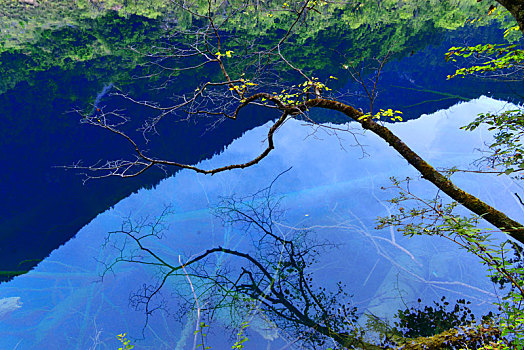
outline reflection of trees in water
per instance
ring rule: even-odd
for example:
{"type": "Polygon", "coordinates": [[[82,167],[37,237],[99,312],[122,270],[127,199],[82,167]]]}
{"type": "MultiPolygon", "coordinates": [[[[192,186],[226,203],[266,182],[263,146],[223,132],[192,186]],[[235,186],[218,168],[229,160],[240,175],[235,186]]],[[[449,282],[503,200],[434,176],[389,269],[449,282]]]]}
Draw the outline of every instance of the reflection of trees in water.
{"type": "Polygon", "coordinates": [[[155,220],[147,219],[137,222],[130,218],[123,223],[121,230],[110,233],[106,245],[119,253],[117,258],[105,268],[104,275],[111,271],[115,265],[123,262],[140,264],[155,267],[157,271],[154,283],[144,284],[131,298],[131,306],[145,311],[147,324],[149,318],[155,311],[166,308],[167,303],[161,294],[169,279],[177,277],[188,280],[191,288],[187,290],[177,290],[177,297],[180,302],[179,317],[188,317],[187,312],[197,312],[197,330],[203,319],[210,320],[227,316],[230,324],[237,325],[243,320],[268,319],[267,327],[277,327],[300,343],[323,345],[329,337],[344,346],[352,347],[364,342],[358,332],[356,308],[350,305],[345,286],[338,282],[333,290],[316,284],[313,277],[323,251],[333,245],[326,241],[315,239],[307,229],[286,230],[274,223],[283,218],[284,213],[280,206],[280,199],[272,194],[270,186],[250,196],[224,198],[214,213],[228,226],[243,233],[250,244],[231,242],[227,247],[217,246],[178,262],[174,256],[165,256],[156,249],[149,248],[147,243],[151,238],[162,239],[166,230],[165,221],[170,212],[166,210],[155,220]]]}
{"type": "MultiPolygon", "coordinates": [[[[161,242],[171,239],[167,222],[172,211],[168,207],[157,217],[147,217],[139,219],[127,218],[120,229],[109,233],[104,246],[117,257],[105,266],[102,278],[123,263],[138,264],[155,269],[154,278],[141,286],[130,298],[130,306],[145,313],[144,334],[150,317],[159,312],[171,313],[169,303],[174,294],[178,305],[175,315],[180,321],[195,322],[195,344],[199,341],[204,328],[216,321],[237,328],[243,321],[256,325],[269,337],[276,331],[292,342],[308,348],[315,348],[334,341],[340,346],[348,348],[381,349],[387,343],[402,342],[400,333],[374,315],[383,304],[392,303],[394,312],[401,308],[402,289],[409,288],[410,282],[422,283],[424,289],[433,289],[435,296],[454,291],[451,287],[461,286],[484,293],[491,294],[459,281],[437,281],[425,275],[421,259],[400,243],[395,231],[389,230],[389,238],[370,232],[359,217],[350,212],[345,215],[332,211],[339,224],[298,227],[286,223],[286,212],[281,205],[282,198],[272,193],[273,184],[251,195],[224,197],[213,212],[229,231],[243,237],[240,241],[232,240],[184,258],[174,252],[161,242]],[[338,244],[318,238],[333,230],[349,233],[356,236],[352,241],[363,241],[371,245],[378,257],[377,262],[367,273],[363,285],[368,284],[379,260],[384,260],[408,280],[407,284],[393,286],[387,281],[366,300],[353,304],[346,281],[333,281],[331,254],[338,244]],[[381,336],[382,345],[377,345],[371,340],[378,330],[364,326],[364,319],[383,330],[381,336]],[[364,311],[356,308],[360,305],[369,305],[364,318],[364,311]],[[178,286],[174,292],[169,287],[174,285],[178,286]]],[[[413,308],[404,312],[399,327],[414,328],[410,320],[421,315],[413,308]]],[[[455,319],[451,310],[446,317],[455,319]]],[[[193,242],[184,242],[189,247],[193,242]]],[[[391,280],[392,272],[386,277],[391,280]]]]}
{"type": "MultiPolygon", "coordinates": [[[[366,242],[365,251],[374,251],[377,257],[376,262],[369,265],[369,271],[366,275],[363,271],[359,272],[367,277],[363,281],[364,286],[371,281],[374,273],[385,268],[376,266],[387,266],[386,270],[390,270],[388,277],[383,279],[392,282],[390,286],[383,285],[375,296],[371,295],[367,301],[374,300],[376,304],[383,304],[383,300],[396,300],[400,303],[402,295],[401,289],[405,290],[407,296],[432,295],[439,297],[444,293],[454,293],[461,297],[466,297],[485,304],[486,299],[495,300],[496,294],[464,282],[465,278],[461,272],[471,270],[471,262],[476,260],[472,257],[468,259],[457,259],[457,250],[446,250],[447,245],[443,246],[433,240],[418,236],[418,243],[407,239],[393,227],[380,230],[373,229],[369,223],[364,221],[356,212],[347,209],[342,211],[333,210],[330,215],[331,221],[336,224],[317,225],[303,227],[309,230],[334,230],[347,233],[348,236],[361,238],[351,238],[351,242],[366,242]],[[398,275],[402,276],[401,280],[402,288],[399,284],[398,275]],[[415,286],[423,286],[418,291],[415,286]]],[[[372,176],[367,179],[371,183],[369,187],[372,198],[383,207],[387,217],[393,214],[395,207],[381,200],[377,195],[372,176]]],[[[351,243],[344,243],[344,249],[352,249],[351,243]]],[[[278,223],[289,229],[293,227],[278,223]]]]}

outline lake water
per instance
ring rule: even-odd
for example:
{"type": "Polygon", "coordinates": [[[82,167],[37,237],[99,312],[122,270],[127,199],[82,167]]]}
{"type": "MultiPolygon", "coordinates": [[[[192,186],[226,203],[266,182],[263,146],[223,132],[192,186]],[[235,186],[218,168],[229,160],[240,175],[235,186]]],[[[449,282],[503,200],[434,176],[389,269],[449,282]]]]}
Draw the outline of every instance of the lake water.
{"type": "MultiPolygon", "coordinates": [[[[134,225],[137,235],[145,233],[160,219],[161,239],[149,236],[140,241],[173,267],[218,246],[246,253],[271,266],[270,259],[283,254],[281,245],[266,245],[268,237],[244,222],[224,222],[224,201],[233,198],[240,209],[254,205],[259,211],[280,199],[269,223],[281,238],[294,239],[302,247],[321,243],[316,261],[311,260],[311,287],[334,291],[339,280],[349,295],[338,295],[336,300],[355,306],[362,325],[369,313],[390,321],[398,309],[447,297],[448,302],[464,297],[472,302],[471,309],[479,315],[493,309],[501,293],[490,281],[478,259],[445,240],[428,237],[405,238],[393,229],[375,230],[377,217],[391,214],[395,209],[386,201],[395,196],[389,177],[412,177],[411,188],[424,199],[436,195],[435,187],[425,181],[391,148],[371,133],[334,131],[354,127],[340,114],[311,110],[311,116],[323,125],[315,127],[291,118],[275,134],[275,149],[265,160],[249,168],[205,176],[189,171],[154,169],[132,179],[110,178],[83,182],[81,176],[60,166],[76,163],[92,164],[102,159],[126,159],[133,151],[125,142],[96,128],[80,124],[81,115],[120,109],[130,120],[126,130],[141,137],[135,129],[156,112],[112,94],[120,89],[136,99],[169,104],[177,94],[194,91],[205,82],[216,80],[217,69],[198,69],[172,76],[173,82],[157,89],[166,77],[128,48],[143,50],[180,43],[166,34],[177,26],[190,29],[201,22],[158,1],[57,1],[0,3],[0,192],[0,349],[115,349],[121,346],[115,335],[125,332],[137,349],[193,349],[201,340],[195,338],[196,316],[181,299],[193,300],[191,287],[206,288],[199,275],[222,273],[226,280],[248,266],[243,259],[218,252],[200,268],[168,278],[150,306],[162,306],[147,317],[142,304],[133,304],[145,289],[157,285],[167,270],[117,260],[152,258],[122,232],[134,225]],[[154,73],[151,79],[136,78],[154,73]]],[[[354,60],[371,66],[390,49],[392,55],[381,72],[374,108],[403,110],[404,122],[387,125],[435,167],[468,167],[482,155],[477,150],[492,138],[484,128],[469,133],[458,129],[483,112],[508,110],[524,100],[522,82],[480,78],[446,79],[457,67],[443,58],[450,46],[504,42],[504,26],[496,21],[472,24],[471,19],[485,14],[476,0],[427,2],[423,0],[397,3],[389,1],[350,3],[313,13],[281,50],[288,59],[332,87],[335,98],[366,111],[370,98],[343,66],[354,60]]],[[[153,155],[207,168],[248,161],[264,149],[268,130],[279,113],[260,107],[251,107],[237,119],[214,124],[215,120],[200,118],[181,123],[174,114],[163,121],[160,135],[151,135],[150,143],[141,142],[153,155]]],[[[300,340],[287,327],[278,327],[254,305],[242,318],[226,307],[215,312],[205,343],[215,349],[230,349],[241,321],[249,322],[247,349],[300,349],[300,340]]],[[[284,33],[285,11],[262,13],[259,8],[222,29],[230,49],[234,68],[242,51],[252,46],[266,48],[284,33]]],[[[522,194],[522,188],[508,177],[459,173],[452,176],[456,184],[519,221],[524,215],[515,193],[522,194]]],[[[268,75],[290,85],[304,80],[279,66],[268,75]]],[[[363,79],[372,79],[376,71],[363,67],[363,79]]],[[[203,292],[201,302],[213,300],[214,292],[203,292]]],[[[262,214],[257,223],[268,219],[262,214]]],[[[167,58],[162,64],[175,64],[167,58]]]]}
{"type": "MultiPolygon", "coordinates": [[[[141,108],[111,95],[110,86],[129,91],[134,98],[169,103],[171,93],[186,89],[195,90],[183,84],[175,84],[164,90],[151,89],[156,84],[143,79],[132,79],[147,73],[122,46],[131,45],[140,47],[161,41],[164,25],[162,20],[95,10],[95,17],[77,18],[83,11],[72,12],[68,3],[58,3],[69,11],[51,8],[47,15],[68,19],[70,25],[20,27],[16,20],[0,33],[6,37],[16,29],[20,39],[9,36],[6,42],[16,47],[1,51],[0,115],[0,162],[9,169],[0,173],[0,194],[4,200],[0,204],[0,281],[28,270],[62,244],[97,215],[140,188],[153,186],[166,176],[162,171],[150,171],[135,179],[108,179],[84,183],[75,171],[65,171],[60,166],[76,163],[91,164],[101,159],[128,157],[131,151],[124,142],[93,127],[80,125],[80,115],[71,111],[80,109],[90,113],[95,105],[111,109],[124,109],[128,116],[143,120],[153,115],[151,110],[141,108]],[[78,50],[95,51],[101,45],[107,47],[110,53],[88,59],[79,56],[78,50]],[[37,35],[29,42],[27,36],[36,31],[37,35]]],[[[470,8],[475,8],[475,1],[462,8],[452,8],[457,12],[450,24],[441,24],[450,9],[421,1],[417,16],[391,17],[387,8],[366,11],[375,22],[375,30],[368,30],[366,25],[349,28],[342,18],[318,25],[325,29],[314,35],[303,33],[309,37],[303,46],[304,54],[289,51],[290,57],[299,60],[306,56],[319,77],[337,76],[339,80],[329,80],[335,90],[348,91],[347,102],[364,109],[368,108],[369,102],[362,89],[342,68],[346,55],[355,55],[373,61],[372,57],[384,54],[384,45],[396,45],[394,57],[384,66],[375,107],[403,110],[405,119],[412,119],[482,95],[492,96],[512,101],[522,101],[521,82],[506,82],[478,79],[444,79],[455,70],[454,65],[444,61],[444,55],[450,46],[465,42],[472,44],[501,41],[503,31],[498,25],[474,27],[462,26],[470,8]],[[320,46],[325,49],[321,56],[316,51],[320,46]]],[[[161,137],[154,137],[147,147],[153,154],[191,164],[211,157],[245,132],[274,118],[266,109],[255,109],[235,121],[227,121],[210,130],[208,120],[198,120],[187,123],[168,122],[161,137]]],[[[191,83],[208,79],[204,71],[196,75],[181,76],[180,81],[191,83]]],[[[346,122],[341,116],[326,113],[314,116],[323,121],[346,122]]],[[[264,35],[254,36],[259,40],[271,40],[276,24],[262,28],[264,35]]],[[[46,5],[36,9],[40,14],[27,21],[45,21],[46,5]]],[[[22,8],[15,16],[30,16],[32,8],[22,8]]],[[[11,21],[5,15],[2,23],[11,21]]],[[[169,176],[178,170],[169,169],[169,176]]],[[[132,6],[150,6],[139,3],[132,6]]]]}
{"type": "MultiPolygon", "coordinates": [[[[411,306],[419,296],[428,302],[444,295],[450,300],[467,297],[472,303],[472,308],[477,314],[493,309],[492,302],[497,301],[497,290],[486,276],[486,270],[475,257],[438,238],[422,237],[406,238],[391,230],[374,230],[376,217],[390,213],[391,206],[386,202],[394,193],[380,189],[390,185],[389,176],[417,178],[417,173],[384,142],[370,133],[359,138],[368,156],[364,157],[349,133],[332,134],[329,129],[316,129],[291,119],[276,134],[276,149],[266,160],[251,168],[206,176],[184,170],[162,181],[154,189],[142,189],[98,216],[78,232],[73,239],[54,251],[32,271],[0,286],[0,349],[113,349],[119,347],[115,335],[126,332],[139,349],[190,349],[193,344],[194,319],[190,317],[179,323],[174,318],[177,302],[174,292],[188,288],[185,276],[173,277],[163,288],[170,314],[160,311],[152,315],[141,339],[145,315],[129,307],[129,296],[144,283],[154,280],[154,269],[131,264],[120,264],[100,282],[99,274],[104,270],[101,262],[112,262],[119,251],[103,246],[109,231],[119,230],[125,218],[155,218],[168,204],[173,212],[165,218],[169,228],[160,242],[153,240],[147,242],[174,264],[204,250],[218,246],[249,249],[251,238],[244,231],[224,225],[211,213],[224,196],[245,196],[265,187],[284,171],[273,186],[273,193],[282,196],[282,206],[286,211],[276,224],[282,234],[298,229],[311,228],[311,235],[328,240],[335,245],[321,254],[315,268],[315,283],[330,285],[330,281],[340,280],[347,284],[352,303],[360,309],[388,319],[405,303],[411,306]]],[[[485,130],[466,132],[457,128],[470,122],[479,112],[499,112],[514,106],[506,102],[482,97],[414,120],[390,126],[406,143],[437,167],[467,166],[480,156],[475,150],[491,138],[485,130]]],[[[524,220],[524,213],[513,193],[523,190],[505,176],[458,174],[453,177],[458,185],[518,220],[524,220]]],[[[269,124],[248,131],[229,145],[223,152],[200,164],[206,168],[249,159],[264,147],[264,140],[269,124]]],[[[274,330],[257,315],[251,318],[248,348],[293,348],[285,332],[274,330]]],[[[224,310],[211,325],[207,344],[217,349],[230,347],[229,331],[224,332],[228,319],[224,310]]],[[[418,180],[412,185],[419,195],[428,197],[435,193],[435,187],[422,180],[418,180]]]]}

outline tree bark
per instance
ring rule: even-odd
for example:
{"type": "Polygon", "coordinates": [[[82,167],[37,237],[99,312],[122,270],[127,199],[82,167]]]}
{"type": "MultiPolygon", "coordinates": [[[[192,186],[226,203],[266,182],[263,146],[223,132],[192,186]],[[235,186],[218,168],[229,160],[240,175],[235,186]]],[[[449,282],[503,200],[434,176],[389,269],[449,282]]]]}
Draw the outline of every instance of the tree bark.
{"type": "Polygon", "coordinates": [[[524,229],[523,225],[516,221],[472,195],[460,189],[423,159],[387,128],[377,123],[370,118],[359,119],[364,114],[356,109],[340,102],[321,98],[306,101],[306,107],[317,107],[339,111],[361,124],[363,128],[371,131],[375,134],[383,139],[414,167],[419,171],[423,178],[431,182],[450,197],[471,211],[478,215],[496,227],[505,232],[515,239],[524,244],[524,229]]]}
{"type": "Polygon", "coordinates": [[[462,348],[467,345],[484,344],[493,339],[499,339],[501,335],[501,330],[497,327],[490,324],[482,324],[477,327],[473,326],[468,327],[462,326],[455,329],[450,329],[438,334],[428,337],[421,337],[410,340],[407,344],[394,348],[397,350],[435,350],[453,348],[462,348]]]}

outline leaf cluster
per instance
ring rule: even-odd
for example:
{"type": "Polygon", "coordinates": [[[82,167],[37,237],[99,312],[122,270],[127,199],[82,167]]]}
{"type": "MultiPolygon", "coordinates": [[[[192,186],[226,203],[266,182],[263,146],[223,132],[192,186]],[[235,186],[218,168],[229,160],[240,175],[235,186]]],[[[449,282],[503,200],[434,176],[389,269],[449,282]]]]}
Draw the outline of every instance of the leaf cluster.
{"type": "MultiPolygon", "coordinates": [[[[524,314],[522,300],[524,293],[524,272],[520,252],[522,248],[517,248],[514,258],[510,259],[508,245],[513,246],[509,241],[497,246],[491,242],[492,231],[479,228],[479,217],[458,215],[454,211],[458,203],[444,203],[439,194],[430,200],[419,197],[410,190],[410,178],[402,181],[392,178],[393,186],[399,194],[389,201],[396,206],[396,213],[384,218],[379,218],[378,228],[389,227],[396,227],[398,231],[410,236],[425,234],[440,237],[450,241],[462,248],[475,255],[488,267],[489,277],[503,287],[506,282],[512,285],[508,294],[499,305],[500,314],[493,318],[493,322],[501,334],[501,338],[489,341],[500,345],[501,349],[518,348],[524,343],[524,314]]],[[[423,313],[414,312],[416,316],[420,318],[423,313]]],[[[441,307],[438,314],[443,315],[441,307]]],[[[461,321],[464,315],[462,309],[461,321]]],[[[488,341],[485,346],[491,346],[488,341]]],[[[435,314],[434,310],[428,314],[435,314]]],[[[459,321],[455,317],[454,322],[459,321]]],[[[457,311],[461,312],[460,306],[457,311]]],[[[419,318],[418,323],[423,321],[419,318]]],[[[403,312],[399,316],[407,313],[403,312]]],[[[412,310],[409,314],[413,315],[412,310]]]]}
{"type": "MultiPolygon", "coordinates": [[[[398,110],[388,109],[380,109],[379,112],[375,113],[372,117],[372,119],[380,120],[382,116],[388,118],[392,121],[403,121],[401,114],[403,114],[403,112],[398,110]]],[[[359,120],[364,119],[370,118],[371,117],[371,113],[367,113],[358,118],[359,120]]]]}
{"type": "Polygon", "coordinates": [[[457,69],[455,73],[447,76],[447,80],[458,76],[463,77],[473,74],[484,74],[490,72],[496,72],[511,69],[521,69],[524,64],[524,50],[518,48],[516,44],[511,45],[501,44],[480,44],[475,46],[457,47],[451,47],[445,55],[446,61],[456,62],[456,57],[467,58],[473,55],[477,58],[486,57],[485,61],[478,65],[457,69]]]}
{"type": "Polygon", "coordinates": [[[467,130],[474,130],[483,124],[487,125],[489,130],[494,132],[494,142],[488,145],[490,151],[482,158],[477,162],[484,163],[489,167],[496,169],[501,169],[500,172],[512,176],[517,179],[523,179],[524,161],[524,146],[522,142],[522,138],[524,134],[524,110],[520,108],[519,109],[509,110],[498,114],[488,113],[480,114],[473,122],[461,128],[467,130]]]}
{"type": "Polygon", "coordinates": [[[117,339],[121,342],[122,346],[123,347],[118,348],[118,350],[130,350],[134,348],[134,345],[132,345],[130,340],[126,338],[127,333],[123,333],[118,335],[117,334],[117,339]]]}

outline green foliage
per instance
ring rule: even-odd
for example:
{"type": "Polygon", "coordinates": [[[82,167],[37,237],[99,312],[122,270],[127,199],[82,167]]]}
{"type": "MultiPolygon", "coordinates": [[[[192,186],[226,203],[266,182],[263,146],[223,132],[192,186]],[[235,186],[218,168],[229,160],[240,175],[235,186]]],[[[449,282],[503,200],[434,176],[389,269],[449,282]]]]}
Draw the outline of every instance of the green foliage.
{"type": "MultiPolygon", "coordinates": [[[[403,114],[403,112],[396,110],[389,109],[383,110],[385,109],[380,109],[379,112],[375,113],[372,118],[378,120],[380,120],[382,116],[388,118],[392,121],[403,121],[401,114],[403,114]]],[[[371,113],[367,113],[360,117],[358,118],[360,119],[365,119],[371,117],[371,113]]]]}
{"type": "Polygon", "coordinates": [[[206,334],[204,330],[210,326],[205,323],[203,321],[199,323],[199,327],[195,330],[193,334],[196,336],[200,336],[201,343],[197,345],[196,349],[203,350],[211,349],[211,347],[205,345],[205,340],[207,336],[207,332],[206,334]]]}
{"type": "MultiPolygon", "coordinates": [[[[518,244],[510,240],[506,240],[501,246],[504,250],[504,260],[509,266],[523,270],[521,269],[524,268],[524,249],[518,244]],[[509,245],[510,249],[505,248],[509,245]]],[[[515,289],[510,280],[502,275],[498,274],[491,277],[492,282],[497,284],[501,290],[506,288],[509,284],[510,291],[514,291],[515,289]]]]}
{"type": "Polygon", "coordinates": [[[524,270],[520,259],[511,259],[507,243],[497,246],[491,243],[491,231],[479,228],[480,217],[472,216],[463,216],[453,213],[458,204],[454,202],[447,204],[443,203],[442,199],[438,196],[430,200],[422,199],[410,191],[409,186],[410,179],[399,181],[392,178],[393,186],[399,193],[397,197],[389,201],[397,206],[397,213],[384,218],[379,218],[378,228],[392,226],[396,227],[398,231],[410,236],[426,234],[443,238],[453,242],[469,252],[475,255],[487,266],[490,273],[489,277],[496,281],[504,281],[511,284],[511,290],[499,305],[500,315],[492,320],[500,331],[502,338],[497,341],[501,349],[521,349],[524,344],[524,306],[522,302],[524,295],[524,270]]]}
{"type": "Polygon", "coordinates": [[[244,349],[245,345],[244,343],[248,341],[249,339],[244,333],[245,329],[249,327],[249,323],[245,321],[241,323],[241,327],[238,333],[237,334],[237,341],[233,344],[232,349],[235,349],[240,350],[244,349]]]}
{"type": "Polygon", "coordinates": [[[0,1],[0,44],[0,53],[3,49],[21,49],[24,45],[37,42],[41,37],[41,32],[47,30],[53,31],[65,27],[81,27],[84,21],[106,16],[111,13],[116,13],[124,19],[131,15],[138,15],[146,18],[153,19],[172,11],[174,6],[172,2],[161,0],[136,0],[132,1],[120,0],[102,0],[98,1],[82,0],[71,1],[67,0],[39,0],[31,4],[20,1],[0,1]]]}
{"type": "MultiPolygon", "coordinates": [[[[489,268],[491,279],[502,287],[508,282],[511,286],[510,290],[499,305],[500,314],[498,327],[501,331],[502,338],[492,344],[486,345],[483,349],[524,349],[524,312],[523,308],[524,288],[524,273],[522,249],[517,243],[506,241],[499,248],[489,244],[489,234],[483,233],[473,224],[471,219],[454,216],[441,216],[447,220],[454,220],[457,224],[452,240],[480,258],[489,268]],[[514,252],[514,258],[511,258],[505,245],[510,245],[514,252]]],[[[523,179],[524,161],[524,148],[521,141],[524,131],[524,110],[521,108],[497,114],[487,113],[481,114],[472,122],[461,129],[474,130],[482,124],[488,125],[488,130],[495,132],[494,142],[490,144],[488,154],[479,160],[480,163],[486,163],[489,167],[518,179],[523,179]]],[[[515,45],[504,45],[487,44],[471,47],[451,47],[446,55],[446,60],[456,61],[454,56],[467,58],[473,55],[488,57],[488,60],[479,65],[459,69],[452,75],[448,79],[458,76],[464,76],[469,74],[493,72],[500,74],[511,68],[522,68],[524,64],[524,50],[520,49],[515,45]]],[[[509,26],[504,33],[504,39],[518,30],[519,26],[509,26]]]]}
{"type": "Polygon", "coordinates": [[[517,45],[495,44],[479,45],[474,46],[460,47],[451,47],[446,54],[446,61],[452,60],[450,61],[457,62],[453,56],[467,58],[475,54],[478,59],[481,55],[489,57],[498,56],[495,58],[489,58],[484,62],[479,65],[475,65],[470,67],[457,69],[453,75],[448,75],[446,79],[450,79],[459,76],[463,77],[470,74],[493,72],[513,68],[519,68],[523,66],[524,58],[524,50],[517,48],[517,45]]]}
{"type": "Polygon", "coordinates": [[[65,26],[58,29],[41,29],[39,39],[33,44],[25,44],[19,49],[0,49],[0,94],[11,88],[21,81],[27,80],[31,81],[33,76],[39,72],[47,71],[56,68],[66,71],[83,71],[85,76],[99,78],[103,70],[112,71],[110,81],[124,80],[132,74],[132,70],[143,61],[139,53],[128,49],[133,46],[136,50],[143,50],[153,42],[158,40],[164,33],[157,23],[133,15],[126,19],[112,13],[93,19],[86,19],[77,27],[65,26]]]}
{"type": "MultiPolygon", "coordinates": [[[[457,58],[469,58],[480,59],[484,62],[467,67],[457,69],[455,73],[447,76],[447,80],[458,76],[463,77],[472,74],[479,74],[496,73],[501,74],[503,70],[507,74],[508,69],[522,68],[524,60],[524,50],[520,49],[516,44],[511,45],[505,44],[493,44],[490,43],[482,45],[459,47],[451,47],[445,55],[446,61],[457,62],[457,58]]],[[[500,21],[504,28],[506,28],[503,37],[508,41],[515,41],[521,38],[521,33],[513,18],[506,9],[496,7],[491,5],[487,14],[483,17],[466,20],[471,24],[475,22],[484,22],[490,19],[500,21]]]]}
{"type": "Polygon", "coordinates": [[[123,347],[118,348],[118,350],[130,350],[134,348],[134,347],[135,346],[130,344],[130,340],[127,339],[126,336],[127,333],[123,333],[118,335],[117,334],[117,339],[121,342],[122,346],[123,347]]]}
{"type": "MultiPolygon", "coordinates": [[[[516,349],[520,350],[524,349],[524,311],[522,308],[523,294],[513,291],[507,296],[506,296],[500,306],[503,311],[500,323],[500,327],[502,330],[502,336],[512,339],[510,344],[506,344],[502,343],[502,349],[516,349]]],[[[522,287],[524,281],[521,279],[517,281],[522,287]]],[[[520,273],[522,277],[522,271],[520,273]]]]}
{"type": "Polygon", "coordinates": [[[482,158],[481,161],[487,163],[488,167],[497,168],[502,167],[501,171],[518,179],[523,179],[524,161],[524,147],[521,140],[524,134],[524,109],[516,109],[497,114],[487,113],[481,114],[472,122],[462,128],[466,130],[474,130],[482,124],[488,125],[490,131],[494,131],[494,142],[489,145],[490,153],[482,158]]]}
{"type": "MultiPolygon", "coordinates": [[[[126,22],[137,22],[136,16],[140,14],[145,25],[152,23],[147,18],[156,18],[155,25],[165,27],[169,36],[169,28],[188,29],[198,21],[173,3],[160,0],[106,0],[94,2],[86,0],[70,1],[39,1],[38,7],[18,2],[1,2],[0,13],[6,14],[0,17],[0,53],[23,54],[18,60],[26,63],[21,69],[0,72],[3,78],[20,80],[27,70],[43,70],[56,65],[70,69],[73,62],[90,60],[109,55],[135,60],[136,59],[126,47],[133,47],[138,50],[146,46],[149,40],[159,38],[150,30],[142,30],[141,25],[132,28],[126,22]],[[60,36],[65,36],[67,40],[62,41],[60,36]],[[126,32],[121,33],[123,27],[126,32]]],[[[303,24],[289,38],[291,45],[282,46],[283,54],[294,61],[297,66],[310,72],[319,70],[334,65],[346,56],[360,60],[370,56],[383,56],[390,48],[395,52],[412,51],[413,40],[423,32],[434,32],[436,28],[456,28],[464,25],[465,19],[481,14],[475,0],[462,1],[457,5],[451,0],[435,2],[413,0],[400,3],[396,0],[389,0],[378,3],[373,2],[327,3],[323,2],[311,3],[303,24]],[[326,48],[326,42],[337,43],[332,47],[326,48]],[[340,47],[345,47],[341,56],[340,47]],[[297,44],[302,50],[296,50],[297,44]]],[[[219,15],[216,19],[224,32],[236,31],[242,39],[232,41],[228,52],[239,56],[252,43],[260,46],[261,50],[274,44],[287,29],[293,19],[297,4],[278,0],[248,5],[222,25],[223,20],[219,15]]],[[[227,6],[220,2],[213,5],[212,12],[228,14],[241,7],[242,1],[234,0],[227,6]]],[[[196,13],[207,13],[207,1],[198,1],[196,13]]],[[[9,57],[2,57],[0,61],[9,62],[9,57]]]]}

